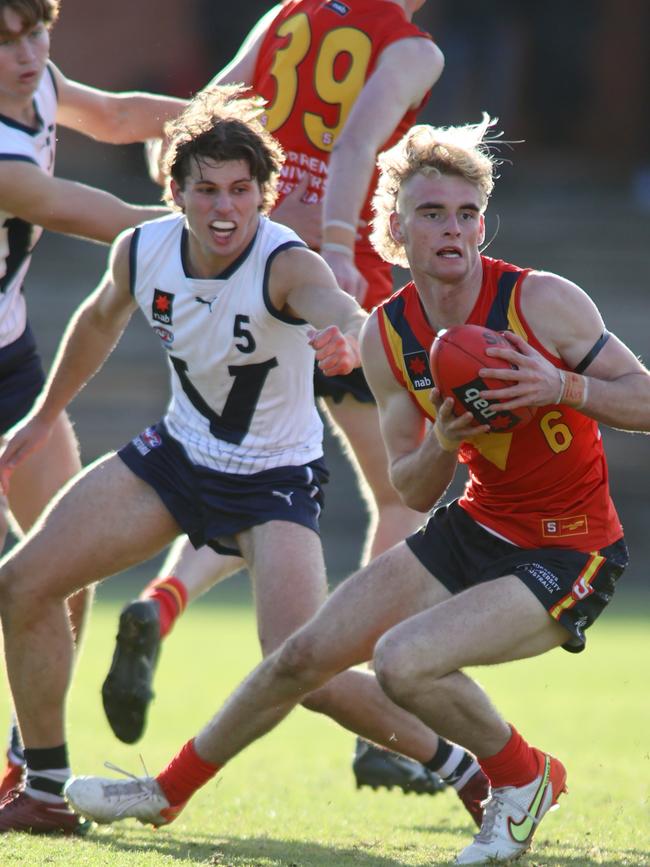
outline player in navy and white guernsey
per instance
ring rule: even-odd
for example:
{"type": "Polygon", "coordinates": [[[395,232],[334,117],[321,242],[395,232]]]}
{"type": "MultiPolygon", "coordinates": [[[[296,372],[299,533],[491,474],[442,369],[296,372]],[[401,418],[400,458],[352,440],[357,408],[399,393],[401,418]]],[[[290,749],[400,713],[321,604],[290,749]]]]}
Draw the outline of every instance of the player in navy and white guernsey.
{"type": "MultiPolygon", "coordinates": [[[[443,53],[411,19],[425,0],[352,0],[342,3],[307,0],[287,0],[263,12],[232,60],[213,77],[212,84],[243,83],[267,101],[264,122],[287,153],[272,218],[293,228],[312,249],[319,250],[332,269],[339,284],[369,310],[392,292],[391,268],[373,252],[368,239],[371,197],[376,179],[376,154],[398,139],[413,122],[443,68],[443,53]]],[[[351,463],[370,517],[361,556],[364,561],[388,548],[419,526],[419,515],[404,506],[390,483],[374,400],[360,368],[342,380],[315,373],[315,392],[321,409],[355,458],[351,463]]],[[[167,587],[183,604],[168,612],[173,619],[192,600],[243,564],[176,544],[159,573],[142,595],[164,605],[167,587]]],[[[167,611],[161,612],[161,634],[167,635],[167,611]]],[[[411,779],[419,772],[410,768],[411,779]]]]}
{"type": "Polygon", "coordinates": [[[322,425],[314,404],[313,387],[308,368],[314,357],[307,337],[312,326],[276,310],[268,297],[267,271],[280,251],[305,245],[293,232],[261,215],[253,242],[233,267],[212,279],[197,279],[187,273],[182,250],[187,243],[187,230],[183,216],[173,216],[139,226],[133,235],[131,256],[133,295],[168,353],[171,370],[172,397],[163,422],[167,431],[182,444],[192,463],[227,473],[250,474],[285,466],[303,465],[322,457],[322,425]]]}
{"type": "MultiPolygon", "coordinates": [[[[29,766],[27,790],[0,804],[0,833],[29,827],[36,831],[78,831],[60,801],[51,809],[67,773],[63,706],[72,662],[65,599],[71,592],[150,557],[183,531],[196,543],[240,550],[252,574],[263,654],[271,654],[289,634],[312,617],[326,597],[327,585],[318,525],[325,471],[311,387],[314,359],[326,375],[346,374],[360,363],[357,335],[367,316],[357,302],[339,288],[328,266],[289,230],[274,225],[262,215],[272,206],[283,153],[259,121],[259,103],[242,97],[241,88],[225,88],[200,94],[172,127],[169,156],[170,196],[182,214],[123,234],[113,245],[110,268],[101,284],[73,316],[42,397],[26,424],[13,436],[0,460],[0,479],[5,490],[13,470],[45,442],[54,420],[107,358],[138,303],[168,348],[174,391],[168,415],[115,454],[104,456],[77,478],[53,504],[39,530],[2,564],[0,579],[6,663],[29,766]],[[50,803],[29,788],[29,784],[57,755],[62,763],[48,766],[50,803]],[[34,611],[34,597],[49,601],[34,611]]],[[[438,736],[388,700],[371,673],[354,671],[342,673],[326,690],[304,697],[304,704],[389,747],[396,737],[402,750],[420,761],[434,752],[438,736]]],[[[214,769],[191,744],[185,752],[192,776],[214,769]]]]}
{"type": "MultiPolygon", "coordinates": [[[[161,133],[165,120],[179,113],[183,101],[145,94],[113,94],[87,87],[66,77],[49,60],[49,29],[58,15],[58,0],[0,0],[0,439],[29,412],[44,383],[44,373],[27,317],[24,284],[34,247],[44,227],[110,243],[124,228],[165,212],[161,209],[132,206],[101,190],[54,177],[56,122],[98,139],[110,142],[140,141],[161,133]]],[[[4,541],[9,519],[17,537],[28,531],[57,490],[80,469],[77,440],[65,413],[55,423],[46,447],[23,464],[13,478],[7,502],[0,502],[0,546],[4,541]]],[[[22,780],[21,742],[14,726],[9,750],[9,764],[0,784],[1,797],[22,780]]],[[[81,629],[86,593],[70,599],[70,609],[76,635],[81,629]]]]}
{"type": "MultiPolygon", "coordinates": [[[[24,332],[27,324],[25,300],[22,290],[23,281],[29,267],[32,251],[42,232],[42,227],[31,224],[2,208],[0,217],[0,349],[16,341],[24,332]]],[[[36,124],[33,128],[6,116],[0,115],[0,162],[26,162],[34,164],[51,177],[54,172],[56,137],[55,127],[57,104],[56,86],[52,67],[49,63],[32,98],[36,124]]]]}

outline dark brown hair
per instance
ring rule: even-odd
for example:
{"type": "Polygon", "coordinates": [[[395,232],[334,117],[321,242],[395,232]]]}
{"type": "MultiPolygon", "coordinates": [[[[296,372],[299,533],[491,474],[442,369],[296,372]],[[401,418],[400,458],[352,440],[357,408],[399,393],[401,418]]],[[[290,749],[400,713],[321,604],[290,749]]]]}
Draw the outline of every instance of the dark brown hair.
{"type": "MultiPolygon", "coordinates": [[[[252,177],[258,182],[263,198],[262,210],[266,213],[271,209],[277,196],[276,184],[280,169],[284,161],[284,154],[280,145],[259,121],[265,104],[259,98],[248,95],[249,91],[242,85],[219,85],[198,93],[181,115],[166,126],[166,133],[169,143],[164,162],[164,170],[182,189],[195,161],[209,160],[217,162],[243,160],[248,164],[252,177]]],[[[167,200],[171,205],[171,198],[168,191],[167,200]]]]}
{"type": "Polygon", "coordinates": [[[29,30],[42,21],[48,28],[53,25],[59,15],[60,0],[0,0],[0,33],[6,34],[5,23],[5,13],[9,8],[18,15],[23,22],[23,31],[29,30]]]}

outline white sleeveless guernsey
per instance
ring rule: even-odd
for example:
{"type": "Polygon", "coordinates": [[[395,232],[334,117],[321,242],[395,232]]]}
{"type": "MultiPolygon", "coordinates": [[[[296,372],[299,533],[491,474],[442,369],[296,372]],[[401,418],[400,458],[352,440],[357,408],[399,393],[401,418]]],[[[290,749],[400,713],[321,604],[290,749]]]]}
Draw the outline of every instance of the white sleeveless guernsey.
{"type": "MultiPolygon", "coordinates": [[[[0,348],[10,344],[21,336],[26,326],[26,310],[22,287],[31,259],[31,253],[42,232],[42,228],[31,224],[5,211],[0,210],[0,348]]],[[[0,114],[0,161],[32,162],[51,176],[54,171],[56,136],[55,124],[57,104],[57,96],[52,69],[47,65],[33,99],[36,116],[36,125],[34,129],[0,114]]]]}
{"type": "Polygon", "coordinates": [[[308,343],[309,325],[273,309],[268,294],[268,273],[274,257],[285,248],[305,245],[294,232],[261,216],[255,239],[233,264],[216,278],[202,279],[189,277],[184,266],[187,231],[184,215],[174,215],[143,224],[135,230],[131,248],[131,291],[155,333],[161,338],[170,363],[172,396],[164,419],[168,432],[182,444],[192,463],[227,473],[250,474],[282,466],[299,466],[322,456],[322,424],[315,406],[313,387],[314,352],[308,343]]]}

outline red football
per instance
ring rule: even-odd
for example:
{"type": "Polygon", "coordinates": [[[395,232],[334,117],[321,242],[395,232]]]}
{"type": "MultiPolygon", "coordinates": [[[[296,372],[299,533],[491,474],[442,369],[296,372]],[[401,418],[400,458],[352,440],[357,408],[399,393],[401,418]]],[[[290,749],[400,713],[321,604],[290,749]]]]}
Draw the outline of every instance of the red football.
{"type": "Polygon", "coordinates": [[[472,413],[478,425],[488,424],[493,432],[509,432],[528,423],[533,417],[534,410],[527,408],[501,411],[487,400],[480,397],[480,391],[503,388],[508,384],[504,380],[480,378],[478,372],[482,367],[518,369],[503,359],[486,355],[484,350],[496,346],[512,347],[502,334],[486,327],[474,325],[461,325],[439,332],[432,346],[430,360],[433,379],[443,398],[450,397],[454,398],[454,414],[460,415],[468,411],[472,413]]]}

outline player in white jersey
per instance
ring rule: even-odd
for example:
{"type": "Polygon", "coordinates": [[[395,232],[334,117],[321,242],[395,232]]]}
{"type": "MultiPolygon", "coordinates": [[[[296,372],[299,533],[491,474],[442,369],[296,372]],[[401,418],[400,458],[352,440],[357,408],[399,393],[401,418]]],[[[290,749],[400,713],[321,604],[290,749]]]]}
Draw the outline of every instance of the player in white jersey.
{"type": "MultiPolygon", "coordinates": [[[[195,100],[173,127],[169,163],[172,201],[185,214],[122,235],[114,244],[108,275],[74,314],[42,396],[24,424],[15,432],[0,460],[0,479],[6,491],[12,471],[46,441],[54,420],[107,358],[138,303],[170,347],[173,395],[166,417],[120,451],[97,460],[57,498],[36,529],[3,562],[0,572],[0,597],[7,669],[23,738],[28,766],[26,788],[0,803],[0,833],[15,830],[81,832],[81,819],[65,809],[61,791],[69,771],[64,729],[64,699],[70,675],[72,651],[64,600],[71,592],[150,557],[183,531],[197,544],[235,543],[253,574],[261,644],[266,655],[315,613],[326,597],[326,577],[317,529],[324,471],[311,389],[314,358],[325,375],[346,374],[360,363],[357,335],[367,316],[356,301],[338,287],[328,266],[289,230],[278,228],[261,216],[273,203],[282,150],[257,119],[261,107],[235,88],[208,92],[195,100]],[[208,367],[193,345],[199,331],[215,327],[226,344],[226,361],[208,367]],[[238,470],[252,469],[252,453],[271,469],[224,473],[221,455],[239,454],[238,470]],[[183,411],[194,418],[188,439],[177,440],[168,429],[183,411]],[[264,440],[256,414],[258,406],[263,424],[274,424],[282,439],[276,444],[264,440]],[[286,381],[304,395],[301,404],[290,406],[286,381]],[[227,312],[223,326],[211,324],[223,300],[227,312]],[[193,463],[188,452],[200,449],[208,464],[193,463]],[[160,254],[162,284],[152,270],[157,249],[160,254]],[[256,285],[244,288],[240,279],[250,269],[256,285]],[[296,417],[284,423],[289,407],[296,417]],[[32,599],[44,600],[35,611],[32,599]]],[[[387,700],[372,674],[352,670],[333,680],[326,690],[306,697],[305,705],[386,746],[396,736],[403,750],[420,761],[436,752],[438,736],[387,700]]],[[[223,349],[211,348],[218,360],[223,349]]]]}
{"type": "Polygon", "coordinates": [[[171,435],[182,443],[192,463],[222,472],[248,475],[280,467],[306,464],[322,456],[322,425],[313,401],[313,384],[306,372],[314,356],[308,340],[309,325],[275,309],[269,298],[267,271],[280,252],[305,245],[292,231],[260,215],[253,243],[233,266],[213,278],[197,279],[188,272],[179,251],[187,246],[187,230],[182,214],[148,223],[135,230],[132,243],[132,293],[167,351],[172,371],[172,398],[163,422],[171,435]],[[215,370],[228,372],[215,377],[215,370]],[[213,407],[224,407],[219,414],[213,407]]]}
{"type": "MultiPolygon", "coordinates": [[[[49,29],[58,14],[58,0],[0,0],[0,443],[4,434],[27,414],[44,383],[43,371],[27,318],[23,285],[32,252],[43,227],[106,242],[112,241],[123,229],[164,211],[129,205],[106,192],[53,177],[57,122],[99,139],[116,143],[141,140],[161,132],[165,120],[181,111],[182,101],[144,94],[113,94],[90,88],[68,79],[49,60],[49,29]]],[[[0,548],[4,539],[9,519],[17,536],[27,532],[56,491],[80,469],[77,441],[65,413],[60,415],[45,447],[17,470],[8,499],[9,516],[4,502],[0,503],[0,548]]],[[[9,764],[0,785],[0,795],[21,781],[20,741],[14,726],[9,764]]],[[[81,628],[86,594],[71,599],[70,608],[75,631],[81,628]]]]}
{"type": "MultiPolygon", "coordinates": [[[[368,218],[367,196],[372,185],[376,153],[408,128],[442,69],[443,53],[410,21],[424,0],[352,0],[346,4],[294,0],[264,11],[232,61],[212,79],[217,84],[243,82],[269,101],[267,123],[289,155],[280,179],[281,194],[271,218],[291,227],[329,262],[340,286],[359,300],[368,311],[391,293],[390,268],[369,249],[367,230],[363,228],[353,257],[358,217],[368,218]],[[346,40],[363,40],[364,48],[349,67],[346,40]],[[306,130],[311,122],[322,128],[322,137],[306,130]],[[336,87],[329,88],[335,71],[336,87]]],[[[151,697],[155,664],[162,642],[187,605],[215,584],[242,568],[242,560],[198,550],[180,539],[172,548],[157,575],[122,612],[113,659],[102,691],[107,718],[117,737],[131,743],[141,738],[151,697]],[[126,689],[123,672],[132,671],[131,688],[126,689]],[[112,684],[119,676],[123,688],[116,694],[112,684]]],[[[421,525],[421,515],[405,506],[390,481],[386,453],[379,429],[377,407],[360,368],[344,378],[325,377],[315,371],[315,393],[320,407],[353,467],[368,514],[362,562],[390,548],[421,525]]],[[[357,785],[400,786],[408,791],[437,792],[440,781],[429,769],[359,741],[354,766],[357,785]]]]}

